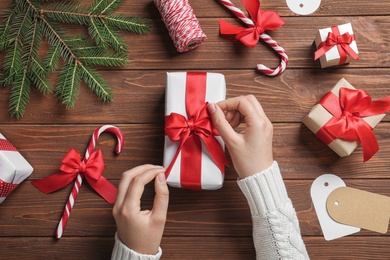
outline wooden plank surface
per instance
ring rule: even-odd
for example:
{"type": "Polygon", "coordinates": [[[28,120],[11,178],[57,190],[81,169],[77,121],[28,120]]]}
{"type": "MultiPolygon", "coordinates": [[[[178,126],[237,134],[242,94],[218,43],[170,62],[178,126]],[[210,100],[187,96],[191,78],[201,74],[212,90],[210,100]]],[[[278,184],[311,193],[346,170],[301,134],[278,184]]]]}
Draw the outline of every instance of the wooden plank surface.
{"type": "MultiPolygon", "coordinates": [[[[143,36],[121,32],[130,47],[128,64],[121,68],[105,68],[99,70],[115,93],[112,103],[102,103],[84,84],[74,109],[66,109],[53,94],[42,96],[37,90],[32,91],[25,116],[19,120],[8,117],[9,88],[0,88],[0,132],[8,138],[34,167],[34,173],[14,191],[0,206],[0,259],[109,259],[114,241],[115,223],[111,213],[112,208],[87,185],[83,184],[63,238],[57,241],[53,236],[71,187],[67,187],[50,195],[44,195],[31,185],[31,181],[50,175],[58,171],[61,159],[71,147],[83,154],[93,130],[103,124],[115,124],[124,132],[125,146],[123,152],[117,156],[112,153],[116,142],[110,134],[103,134],[99,140],[97,148],[102,149],[106,165],[104,175],[117,186],[123,171],[144,163],[162,164],[164,134],[165,73],[171,71],[199,70],[223,73],[226,77],[228,97],[251,94],[258,98],[274,125],[274,156],[280,166],[287,189],[298,215],[304,241],[311,259],[387,259],[390,254],[390,234],[381,235],[364,230],[356,234],[333,241],[324,240],[310,196],[310,187],[314,179],[325,173],[332,173],[342,177],[348,186],[390,196],[390,119],[389,114],[374,130],[381,150],[367,163],[362,164],[362,151],[360,147],[349,157],[339,158],[300,122],[310,109],[343,76],[357,88],[367,90],[374,100],[390,95],[390,6],[387,0],[370,1],[354,0],[343,1],[323,0],[318,11],[309,16],[298,16],[289,10],[284,0],[261,0],[263,10],[276,10],[286,22],[283,27],[270,33],[287,51],[290,59],[288,68],[282,75],[272,78],[261,75],[254,70],[259,60],[270,67],[278,65],[279,59],[271,49],[261,42],[254,48],[248,48],[230,38],[219,35],[218,17],[239,25],[237,19],[215,0],[189,0],[208,39],[195,50],[185,53],[177,53],[152,1],[140,0],[124,0],[119,12],[147,18],[152,26],[151,34],[143,36]],[[317,29],[348,22],[352,23],[358,44],[361,59],[341,68],[320,69],[318,61],[313,61],[313,41],[317,29]]],[[[255,255],[251,234],[251,219],[246,201],[236,184],[237,175],[231,166],[227,171],[224,187],[217,191],[193,192],[171,188],[168,218],[162,243],[163,259],[254,259],[255,255]]],[[[154,193],[152,185],[148,185],[142,200],[143,207],[151,208],[154,193]]],[[[73,25],[66,27],[70,33],[83,32],[84,27],[73,25]]],[[[0,1],[0,11],[5,9],[11,0],[0,1]]],[[[51,79],[55,83],[58,72],[51,79]]],[[[242,7],[240,1],[234,0],[237,5],[242,7]]],[[[84,0],[85,5],[92,0],[84,0]]]]}

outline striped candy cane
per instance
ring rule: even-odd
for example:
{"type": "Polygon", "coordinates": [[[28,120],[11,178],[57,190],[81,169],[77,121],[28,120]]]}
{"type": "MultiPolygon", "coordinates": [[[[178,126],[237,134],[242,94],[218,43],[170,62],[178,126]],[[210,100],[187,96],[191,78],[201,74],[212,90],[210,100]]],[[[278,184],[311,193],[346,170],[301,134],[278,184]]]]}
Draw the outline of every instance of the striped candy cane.
{"type": "MultiPolygon", "coordinates": [[[[122,150],[124,144],[124,140],[122,132],[117,127],[110,125],[103,125],[94,131],[89,143],[83,160],[85,164],[90,155],[94,150],[98,139],[100,135],[104,132],[109,132],[114,134],[117,138],[117,143],[115,151],[118,155],[122,150]]],[[[66,204],[64,208],[63,213],[57,228],[56,233],[56,238],[61,238],[64,230],[68,221],[72,209],[75,201],[79,193],[80,188],[84,177],[82,174],[78,174],[75,182],[66,204]]]]}
{"type": "MultiPolygon", "coordinates": [[[[288,56],[285,50],[271,37],[265,33],[260,34],[260,38],[264,41],[280,55],[281,59],[280,65],[275,68],[269,68],[261,63],[257,63],[257,70],[269,76],[275,76],[280,74],[286,69],[288,62],[288,56]]],[[[238,18],[247,25],[251,27],[255,25],[255,23],[229,0],[218,0],[227,8],[238,18]]]]}

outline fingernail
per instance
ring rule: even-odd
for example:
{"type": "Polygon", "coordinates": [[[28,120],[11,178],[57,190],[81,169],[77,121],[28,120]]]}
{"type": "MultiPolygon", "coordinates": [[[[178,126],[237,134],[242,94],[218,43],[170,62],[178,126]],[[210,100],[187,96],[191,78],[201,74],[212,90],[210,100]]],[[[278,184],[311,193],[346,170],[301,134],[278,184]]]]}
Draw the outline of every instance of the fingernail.
{"type": "Polygon", "coordinates": [[[208,111],[210,114],[214,114],[216,110],[216,105],[213,103],[209,103],[207,107],[208,111]]]}
{"type": "Polygon", "coordinates": [[[166,182],[165,173],[159,173],[157,177],[160,183],[163,184],[166,182]]]}
{"type": "Polygon", "coordinates": [[[153,165],[158,168],[163,168],[163,166],[157,165],[153,165]]]}

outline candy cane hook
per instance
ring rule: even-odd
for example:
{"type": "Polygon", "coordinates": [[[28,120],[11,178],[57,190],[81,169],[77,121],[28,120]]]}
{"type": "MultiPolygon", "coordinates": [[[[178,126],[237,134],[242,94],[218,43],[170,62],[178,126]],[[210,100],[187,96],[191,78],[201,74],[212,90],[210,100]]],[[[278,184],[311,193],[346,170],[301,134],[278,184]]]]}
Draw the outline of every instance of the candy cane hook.
{"type": "MultiPolygon", "coordinates": [[[[264,41],[280,55],[281,59],[280,65],[275,68],[269,68],[261,63],[257,63],[257,70],[263,73],[268,76],[275,76],[280,74],[286,69],[288,62],[288,56],[285,50],[271,37],[265,33],[260,34],[260,38],[264,41]]],[[[255,23],[244,13],[238,8],[229,0],[218,0],[227,8],[238,18],[243,22],[250,27],[255,26],[255,23]]]]}
{"type": "MultiPolygon", "coordinates": [[[[117,138],[117,143],[115,151],[118,155],[122,150],[124,144],[124,140],[122,132],[117,127],[110,125],[103,125],[95,130],[93,133],[84,156],[83,162],[85,163],[89,157],[96,147],[96,143],[100,135],[104,132],[109,132],[114,134],[117,138]]],[[[72,209],[74,205],[75,200],[76,200],[84,177],[82,174],[78,174],[75,182],[66,204],[64,208],[63,213],[57,228],[56,233],[56,238],[61,238],[64,230],[68,221],[72,209]]]]}

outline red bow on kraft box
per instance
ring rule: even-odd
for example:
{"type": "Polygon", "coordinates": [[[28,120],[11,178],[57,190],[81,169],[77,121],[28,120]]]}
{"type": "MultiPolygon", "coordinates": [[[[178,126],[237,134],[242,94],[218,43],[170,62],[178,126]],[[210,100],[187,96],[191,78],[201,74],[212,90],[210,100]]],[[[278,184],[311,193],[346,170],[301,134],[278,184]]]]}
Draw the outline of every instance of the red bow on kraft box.
{"type": "Polygon", "coordinates": [[[18,187],[21,182],[31,175],[33,168],[17,150],[4,136],[0,134],[0,203],[2,203],[8,195],[10,195],[13,190],[18,187]]]}
{"type": "Polygon", "coordinates": [[[390,96],[376,101],[372,101],[370,96],[364,90],[357,90],[350,84],[345,79],[341,79],[331,91],[326,94],[304,119],[303,122],[316,136],[326,144],[340,156],[346,156],[352,153],[359,143],[361,143],[364,157],[364,162],[368,161],[379,149],[378,143],[372,129],[384,118],[386,112],[390,111],[390,96]]]}
{"type": "Polygon", "coordinates": [[[331,28],[320,29],[315,39],[315,43],[317,48],[314,59],[320,59],[320,63],[322,68],[344,64],[349,63],[352,59],[357,60],[359,59],[359,54],[351,23],[341,25],[329,27],[331,28]]]}
{"type": "Polygon", "coordinates": [[[167,73],[166,106],[165,129],[164,165],[167,169],[166,172],[167,182],[170,186],[193,190],[208,189],[217,189],[222,186],[224,175],[224,166],[228,164],[223,148],[224,146],[223,142],[214,128],[207,112],[207,100],[214,103],[224,99],[226,91],[225,83],[223,75],[215,73],[193,72],[167,73]]]}

